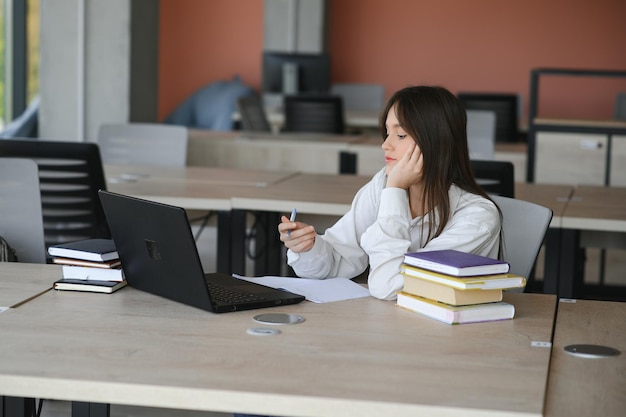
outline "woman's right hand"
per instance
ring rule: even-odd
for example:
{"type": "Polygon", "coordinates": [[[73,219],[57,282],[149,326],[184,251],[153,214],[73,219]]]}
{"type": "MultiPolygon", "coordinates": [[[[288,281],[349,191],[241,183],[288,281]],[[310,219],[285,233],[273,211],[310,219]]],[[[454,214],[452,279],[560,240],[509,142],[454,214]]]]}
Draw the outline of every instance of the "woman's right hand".
{"type": "Polygon", "coordinates": [[[281,222],[278,226],[278,230],[280,235],[280,239],[288,249],[295,253],[299,253],[309,251],[313,246],[315,241],[316,233],[314,226],[299,222],[291,222],[288,217],[282,215],[281,222]]]}
{"type": "Polygon", "coordinates": [[[423,155],[420,149],[413,142],[407,149],[405,153],[402,157],[389,172],[387,180],[387,186],[407,189],[412,185],[420,182],[422,178],[423,162],[423,155]]]}

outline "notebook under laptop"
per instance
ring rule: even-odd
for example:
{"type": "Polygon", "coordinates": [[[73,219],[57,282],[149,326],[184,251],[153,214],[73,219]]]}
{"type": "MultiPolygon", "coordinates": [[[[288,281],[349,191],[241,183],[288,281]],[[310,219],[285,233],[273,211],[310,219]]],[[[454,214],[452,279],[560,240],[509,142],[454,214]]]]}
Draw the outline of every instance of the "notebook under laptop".
{"type": "Polygon", "coordinates": [[[238,279],[224,273],[204,273],[196,245],[185,210],[182,208],[100,190],[99,195],[114,242],[123,266],[128,284],[134,288],[215,313],[264,308],[301,302],[304,298],[303,296],[238,279]],[[225,292],[233,292],[239,295],[240,300],[228,301],[220,295],[225,292]]]}

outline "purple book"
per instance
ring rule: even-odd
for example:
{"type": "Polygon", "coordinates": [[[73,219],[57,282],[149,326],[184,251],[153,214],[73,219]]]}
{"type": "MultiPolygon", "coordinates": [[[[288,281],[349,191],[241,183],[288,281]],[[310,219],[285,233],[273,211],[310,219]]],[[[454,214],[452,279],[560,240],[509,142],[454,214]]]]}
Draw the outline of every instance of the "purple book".
{"type": "Polygon", "coordinates": [[[404,262],[408,265],[454,276],[474,276],[500,274],[508,273],[510,267],[509,263],[504,261],[454,250],[436,250],[434,251],[414,252],[405,254],[404,262]]]}

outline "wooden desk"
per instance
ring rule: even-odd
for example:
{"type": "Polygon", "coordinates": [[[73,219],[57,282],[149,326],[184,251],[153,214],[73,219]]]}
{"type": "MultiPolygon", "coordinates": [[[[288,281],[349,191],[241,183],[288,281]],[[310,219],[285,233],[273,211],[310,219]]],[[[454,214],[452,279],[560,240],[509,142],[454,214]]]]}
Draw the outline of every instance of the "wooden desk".
{"type": "MultiPolygon", "coordinates": [[[[218,228],[218,270],[229,273],[234,272],[245,274],[245,253],[246,211],[254,211],[265,227],[257,230],[257,244],[265,250],[256,261],[255,275],[279,275],[282,267],[281,254],[282,246],[278,238],[276,230],[280,215],[296,207],[300,213],[340,216],[347,212],[355,194],[371,177],[367,176],[301,173],[209,167],[163,168],[106,166],[109,190],[117,192],[190,209],[218,210],[222,219],[218,228]]],[[[518,198],[537,203],[551,208],[554,213],[547,242],[547,261],[544,277],[548,277],[545,291],[556,294],[559,272],[560,234],[552,230],[560,228],[561,214],[564,210],[572,190],[572,186],[558,185],[516,183],[516,193],[518,198]]]]}
{"type": "Polygon", "coordinates": [[[254,169],[219,167],[191,166],[179,167],[138,166],[107,165],[104,168],[107,182],[111,184],[131,184],[135,183],[146,184],[174,183],[184,185],[180,192],[186,193],[193,192],[193,188],[205,185],[264,187],[280,182],[298,173],[298,171],[275,171],[254,169]]]}
{"type": "MultiPolygon", "coordinates": [[[[289,171],[278,172],[274,171],[208,167],[165,168],[145,167],[124,167],[106,166],[109,190],[121,193],[190,209],[217,210],[219,214],[218,237],[218,270],[229,273],[233,272],[245,274],[246,252],[245,238],[246,230],[246,211],[254,211],[263,227],[257,228],[256,242],[259,247],[264,249],[255,261],[255,275],[280,275],[282,268],[282,245],[278,238],[276,229],[281,213],[289,212],[295,206],[300,213],[340,216],[347,212],[354,196],[360,187],[370,180],[370,176],[300,173],[289,171]]],[[[565,264],[565,271],[561,258],[572,241],[565,239],[566,246],[562,247],[562,219],[574,187],[563,185],[516,183],[516,194],[518,198],[546,206],[552,209],[554,214],[546,240],[546,260],[544,274],[544,292],[568,296],[572,294],[558,290],[572,284],[562,284],[560,277],[569,281],[573,275],[572,268],[565,264]]],[[[615,202],[612,212],[619,214],[619,202],[615,202]]]]}
{"type": "Polygon", "coordinates": [[[553,217],[550,224],[551,228],[561,228],[561,219],[575,188],[569,185],[528,183],[522,182],[515,182],[515,198],[531,202],[550,208],[553,212],[553,217]]]}
{"type": "MultiPolygon", "coordinates": [[[[516,305],[516,319],[509,321],[450,326],[401,309],[390,302],[369,298],[324,304],[305,302],[298,305],[216,315],[126,287],[111,295],[88,293],[50,291],[16,309],[3,313],[0,322],[0,358],[0,395],[173,408],[313,417],[356,416],[366,417],[395,416],[542,416],[551,349],[532,345],[533,341],[550,341],[556,304],[555,296],[540,294],[506,294],[504,299],[516,305]],[[307,320],[302,324],[280,327],[281,335],[266,337],[249,336],[246,329],[260,326],[252,320],[255,315],[269,311],[301,314],[307,320]]],[[[23,274],[36,274],[55,265],[25,265],[23,274]]]]}
{"type": "Polygon", "coordinates": [[[27,275],[24,274],[24,263],[0,262],[0,301],[0,308],[6,307],[15,308],[33,298],[51,289],[55,279],[61,278],[60,270],[51,272],[49,269],[41,268],[35,268],[27,275]]]}
{"type": "Polygon", "coordinates": [[[623,416],[626,408],[626,303],[602,301],[576,300],[562,300],[558,304],[558,308],[552,352],[545,410],[545,417],[573,416],[597,416],[614,417],[623,416]],[[583,358],[574,356],[564,351],[564,347],[572,344],[594,344],[612,347],[622,352],[619,356],[600,358],[583,358]]]}
{"type": "MultiPolygon", "coordinates": [[[[380,112],[376,110],[368,110],[346,109],[344,111],[344,120],[347,128],[377,128],[379,125],[380,112]]],[[[272,126],[273,131],[277,132],[281,130],[284,125],[285,119],[284,113],[282,109],[272,108],[266,108],[266,111],[268,120],[272,126]]]]}
{"type": "Polygon", "coordinates": [[[626,187],[581,186],[577,186],[574,190],[572,197],[564,213],[562,221],[562,227],[568,229],[617,232],[626,232],[626,187]]]}
{"type": "Polygon", "coordinates": [[[349,209],[355,194],[361,187],[371,180],[371,176],[316,174],[301,173],[285,179],[279,183],[260,189],[248,189],[233,198],[231,202],[233,209],[261,210],[285,213],[296,207],[299,213],[307,213],[325,215],[335,215],[340,216],[346,213],[349,209]]]}
{"type": "Polygon", "coordinates": [[[272,171],[295,171],[313,173],[338,173],[340,168],[340,154],[348,149],[349,144],[362,139],[359,135],[318,134],[308,133],[285,133],[279,134],[240,132],[233,136],[230,131],[225,136],[202,130],[191,130],[189,136],[188,165],[268,170],[272,171]]]}
{"type": "MultiPolygon", "coordinates": [[[[52,289],[54,280],[62,278],[61,267],[38,264],[34,264],[7,262],[0,262],[0,322],[10,312],[52,289]]],[[[33,399],[5,397],[0,392],[0,416],[3,412],[9,415],[17,415],[21,417],[28,417],[33,415],[35,408],[33,399]]],[[[1,343],[7,343],[3,334],[1,343]]]]}
{"type": "MultiPolygon", "coordinates": [[[[602,247],[610,245],[623,250],[626,246],[626,188],[622,187],[587,186],[577,186],[563,214],[561,224],[562,243],[560,258],[561,263],[560,270],[559,294],[564,297],[573,298],[582,298],[588,295],[583,293],[584,268],[584,250],[581,244],[581,238],[585,236],[592,237],[602,247]]],[[[622,297],[626,297],[626,289],[621,288],[622,297]]]]}

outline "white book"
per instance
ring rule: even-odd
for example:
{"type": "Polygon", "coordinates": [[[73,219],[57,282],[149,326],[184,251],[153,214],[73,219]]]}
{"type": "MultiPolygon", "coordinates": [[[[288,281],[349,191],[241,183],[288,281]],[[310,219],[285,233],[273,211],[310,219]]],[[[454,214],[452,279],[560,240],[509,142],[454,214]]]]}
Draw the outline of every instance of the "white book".
{"type": "Polygon", "coordinates": [[[513,319],[515,311],[514,305],[504,302],[499,302],[485,303],[461,306],[453,306],[403,292],[399,292],[397,296],[397,305],[405,309],[448,324],[457,324],[483,322],[492,321],[513,319]]]}
{"type": "Polygon", "coordinates": [[[70,265],[63,265],[62,268],[63,274],[63,278],[70,279],[92,280],[103,281],[122,281],[125,279],[123,269],[119,268],[100,268],[80,266],[70,265]]]}

